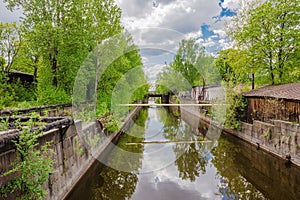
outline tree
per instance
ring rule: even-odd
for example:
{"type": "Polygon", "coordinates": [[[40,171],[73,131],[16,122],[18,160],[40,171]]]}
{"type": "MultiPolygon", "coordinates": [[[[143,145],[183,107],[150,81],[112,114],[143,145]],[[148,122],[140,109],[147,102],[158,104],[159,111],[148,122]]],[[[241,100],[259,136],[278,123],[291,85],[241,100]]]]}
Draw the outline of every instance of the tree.
{"type": "Polygon", "coordinates": [[[199,55],[204,54],[204,48],[199,46],[195,41],[196,40],[192,39],[187,40],[183,39],[179,44],[179,48],[175,56],[174,61],[171,65],[172,68],[177,71],[181,73],[184,78],[193,86],[198,86],[199,84],[200,74],[195,65],[199,55]]]}
{"type": "Polygon", "coordinates": [[[237,47],[247,52],[248,62],[259,67],[259,72],[261,77],[268,77],[267,82],[272,84],[279,83],[290,82],[296,80],[290,75],[300,61],[292,58],[299,47],[299,22],[300,18],[299,13],[300,9],[299,0],[272,0],[259,1],[244,1],[244,6],[228,27],[230,36],[237,45],[237,47]]]}
{"type": "Polygon", "coordinates": [[[158,74],[158,78],[156,84],[156,89],[157,93],[168,94],[166,93],[171,92],[175,93],[178,91],[185,91],[189,89],[190,89],[190,84],[179,72],[174,70],[171,66],[167,66],[164,70],[158,74]]]}
{"type": "MultiPolygon", "coordinates": [[[[227,82],[232,80],[235,84],[242,83],[248,83],[249,81],[249,74],[255,73],[254,69],[252,67],[248,61],[247,52],[243,50],[235,49],[227,49],[219,52],[217,57],[214,62],[219,71],[220,74],[223,80],[227,82]]],[[[254,85],[254,80],[252,77],[252,82],[254,85]]]]}
{"type": "MultiPolygon", "coordinates": [[[[208,84],[219,84],[221,80],[218,70],[214,65],[214,58],[206,54],[205,48],[201,46],[197,43],[195,39],[184,39],[179,43],[179,48],[175,56],[174,60],[166,70],[160,74],[157,83],[159,87],[157,88],[163,91],[168,91],[171,87],[171,91],[179,90],[185,90],[199,86],[202,84],[203,87],[208,84]]],[[[192,97],[197,98],[196,95],[192,97]]]]}
{"type": "Polygon", "coordinates": [[[33,43],[28,40],[28,38],[23,38],[22,43],[19,50],[19,54],[16,56],[13,66],[12,64],[12,68],[17,70],[19,71],[26,72],[32,74],[33,74],[33,78],[34,86],[36,86],[37,80],[37,75],[40,58],[39,54],[38,56],[38,51],[39,47],[35,47],[33,43]]]}
{"type": "Polygon", "coordinates": [[[93,0],[85,1],[79,0],[65,1],[59,0],[41,1],[33,0],[29,2],[21,0],[7,0],[10,9],[21,7],[23,11],[24,18],[22,22],[26,28],[26,36],[31,42],[30,46],[35,46],[39,45],[38,53],[45,65],[51,69],[53,77],[51,82],[53,86],[62,88],[65,92],[69,93],[73,85],[76,74],[81,64],[88,54],[93,49],[106,38],[120,32],[120,9],[110,0],[97,1],[93,0]]]}
{"type": "Polygon", "coordinates": [[[21,33],[20,29],[17,25],[16,23],[6,23],[0,22],[0,65],[3,73],[9,73],[13,64],[15,60],[15,58],[18,54],[21,44],[21,33]]]}

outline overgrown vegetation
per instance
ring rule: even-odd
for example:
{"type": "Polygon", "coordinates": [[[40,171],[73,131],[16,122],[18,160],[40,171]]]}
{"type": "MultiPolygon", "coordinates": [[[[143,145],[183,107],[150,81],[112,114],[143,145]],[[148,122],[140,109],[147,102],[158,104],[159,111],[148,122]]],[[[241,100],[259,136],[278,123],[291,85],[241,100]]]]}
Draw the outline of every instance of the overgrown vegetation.
{"type": "Polygon", "coordinates": [[[54,172],[53,166],[54,162],[51,158],[54,152],[49,148],[50,144],[48,142],[42,146],[38,146],[38,137],[44,133],[40,130],[32,132],[31,129],[37,123],[33,116],[26,124],[26,126],[15,121],[15,125],[16,125],[19,132],[18,139],[13,141],[16,147],[17,157],[12,164],[10,170],[1,175],[9,177],[13,174],[13,178],[5,185],[0,188],[1,195],[5,197],[10,193],[14,193],[17,199],[44,199],[47,193],[41,186],[47,181],[50,174],[54,172]]]}
{"type": "Polygon", "coordinates": [[[77,0],[72,0],[67,3],[54,1],[36,0],[30,1],[29,5],[27,1],[11,0],[5,0],[8,9],[12,11],[21,8],[23,14],[19,24],[13,23],[0,23],[0,90],[1,94],[0,101],[0,109],[11,107],[24,107],[72,102],[71,100],[82,103],[97,99],[97,115],[101,116],[111,112],[112,95],[119,81],[125,77],[128,90],[135,89],[129,98],[127,103],[142,99],[148,91],[148,87],[142,67],[142,62],[139,50],[135,45],[130,35],[122,26],[120,22],[121,14],[120,8],[111,0],[98,1],[94,0],[87,1],[77,0]],[[87,66],[82,82],[88,86],[82,90],[86,99],[82,101],[74,98],[74,83],[79,71],[83,64],[87,66]],[[26,83],[22,80],[11,79],[14,70],[20,71],[32,74],[32,82],[26,83]],[[110,52],[114,49],[107,40],[117,35],[121,37],[113,39],[117,44],[116,52],[110,52]],[[97,68],[105,69],[97,79],[97,84],[87,85],[95,81],[97,68]],[[101,46],[101,53],[89,58],[89,56],[101,46]],[[128,78],[126,74],[135,68],[135,74],[128,78]],[[138,89],[132,87],[142,82],[138,89]],[[113,54],[119,55],[111,60],[113,54]],[[96,91],[94,86],[98,86],[96,91]]]}
{"type": "Polygon", "coordinates": [[[237,91],[238,89],[234,87],[236,86],[230,81],[226,83],[226,116],[225,125],[226,127],[240,130],[241,126],[240,122],[245,116],[245,109],[247,109],[247,100],[241,95],[241,91],[237,91]]]}

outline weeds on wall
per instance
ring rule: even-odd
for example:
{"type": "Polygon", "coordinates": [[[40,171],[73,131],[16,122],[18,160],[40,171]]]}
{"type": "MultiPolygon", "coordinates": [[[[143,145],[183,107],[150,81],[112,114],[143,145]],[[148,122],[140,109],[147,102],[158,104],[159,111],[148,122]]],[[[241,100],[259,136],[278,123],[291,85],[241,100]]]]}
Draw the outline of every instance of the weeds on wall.
{"type": "Polygon", "coordinates": [[[15,176],[6,185],[1,187],[0,192],[2,196],[7,197],[9,193],[13,193],[17,195],[16,199],[44,199],[47,193],[48,192],[40,187],[49,179],[50,174],[54,172],[53,166],[54,162],[51,158],[53,154],[53,150],[49,150],[49,142],[38,148],[38,137],[44,133],[40,130],[33,132],[30,131],[36,122],[32,117],[26,126],[21,126],[21,124],[16,125],[19,131],[18,140],[13,141],[16,147],[17,154],[17,158],[12,164],[11,169],[3,174],[0,175],[5,176],[15,176]]]}

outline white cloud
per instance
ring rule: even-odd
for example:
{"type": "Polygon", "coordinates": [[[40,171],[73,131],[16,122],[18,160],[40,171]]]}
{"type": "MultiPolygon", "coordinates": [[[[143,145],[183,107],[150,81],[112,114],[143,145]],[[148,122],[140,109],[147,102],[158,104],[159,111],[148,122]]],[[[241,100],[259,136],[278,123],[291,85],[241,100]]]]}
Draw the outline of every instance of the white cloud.
{"type": "Polygon", "coordinates": [[[165,66],[164,64],[154,64],[148,63],[148,65],[144,66],[143,69],[147,77],[148,81],[152,84],[154,84],[158,74],[164,70],[165,66]]]}
{"type": "Polygon", "coordinates": [[[19,18],[22,14],[22,10],[16,10],[12,12],[10,12],[6,7],[6,3],[5,5],[3,1],[0,1],[0,21],[3,22],[18,22],[19,20],[19,18]]]}
{"type": "Polygon", "coordinates": [[[210,36],[210,38],[202,43],[203,46],[207,48],[212,47],[213,47],[217,44],[210,36]]]}
{"type": "Polygon", "coordinates": [[[201,30],[197,30],[199,31],[196,31],[185,34],[185,38],[187,39],[192,38],[199,38],[203,35],[201,30]]]}
{"type": "Polygon", "coordinates": [[[218,29],[217,30],[213,30],[213,32],[219,36],[219,38],[226,38],[227,36],[226,32],[224,30],[218,29]]]}
{"type": "MultiPolygon", "coordinates": [[[[158,66],[163,66],[166,60],[167,63],[171,62],[178,48],[178,45],[181,40],[185,38],[196,38],[197,42],[207,47],[216,49],[213,47],[219,43],[212,38],[205,40],[202,38],[203,34],[200,27],[204,24],[211,25],[215,24],[216,19],[213,17],[220,15],[222,9],[219,5],[220,0],[155,0],[155,7],[153,7],[153,1],[127,0],[118,0],[116,1],[122,10],[122,22],[124,26],[132,35],[136,44],[142,49],[147,49],[147,51],[141,49],[141,55],[148,58],[144,60],[144,69],[150,80],[153,81],[157,73],[152,70],[158,70],[158,66]],[[162,55],[158,57],[159,49],[162,55]]],[[[214,39],[217,39],[216,36],[223,38],[225,33],[221,31],[224,25],[223,23],[219,22],[212,30],[216,29],[214,39]]]]}
{"type": "Polygon", "coordinates": [[[223,7],[226,8],[230,9],[231,10],[237,10],[240,6],[240,4],[241,0],[224,0],[224,2],[222,4],[223,7]]]}

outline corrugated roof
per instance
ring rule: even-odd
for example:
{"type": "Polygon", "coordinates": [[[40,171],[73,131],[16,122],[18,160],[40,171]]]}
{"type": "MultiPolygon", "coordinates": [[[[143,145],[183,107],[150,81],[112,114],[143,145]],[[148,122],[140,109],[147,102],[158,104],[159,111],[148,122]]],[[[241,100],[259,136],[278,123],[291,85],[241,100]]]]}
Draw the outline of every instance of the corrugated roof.
{"type": "Polygon", "coordinates": [[[248,97],[270,97],[274,98],[283,99],[300,100],[300,83],[292,83],[294,84],[275,85],[267,86],[257,89],[253,90],[243,93],[243,96],[248,97]]]}

